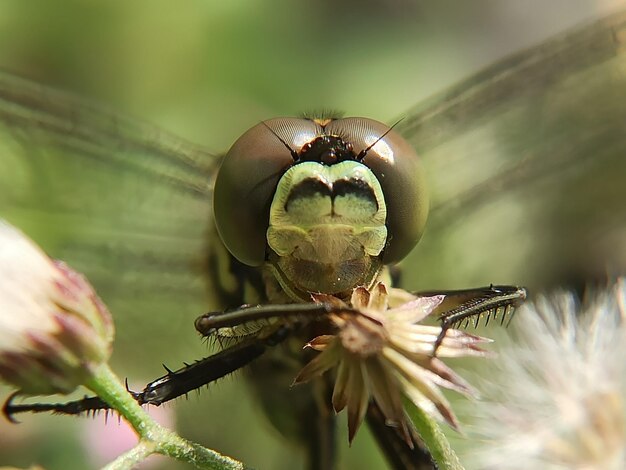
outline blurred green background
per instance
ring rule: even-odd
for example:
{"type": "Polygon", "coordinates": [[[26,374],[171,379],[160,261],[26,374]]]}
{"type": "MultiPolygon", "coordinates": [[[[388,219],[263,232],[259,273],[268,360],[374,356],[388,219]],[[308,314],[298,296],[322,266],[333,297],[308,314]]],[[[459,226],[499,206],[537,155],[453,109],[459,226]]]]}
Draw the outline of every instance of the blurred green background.
{"type": "MultiPolygon", "coordinates": [[[[534,44],[586,19],[601,17],[624,3],[619,1],[560,0],[544,1],[491,0],[430,2],[413,0],[292,1],[280,0],[211,2],[207,1],[43,1],[3,0],[0,4],[0,66],[45,83],[83,94],[157,125],[218,153],[225,150],[244,130],[266,118],[331,108],[392,123],[414,104],[512,51],[534,44]]],[[[238,372],[194,396],[166,405],[180,434],[262,469],[294,469],[303,467],[299,454],[274,431],[259,411],[238,372]]],[[[0,423],[0,463],[24,467],[36,462],[49,469],[91,469],[104,463],[82,438],[96,432],[85,428],[104,421],[103,415],[92,420],[50,416],[24,416],[19,427],[0,423]]],[[[161,361],[172,367],[209,353],[193,331],[192,318],[159,318],[161,334],[142,339],[142,324],[117,318],[118,335],[112,364],[122,377],[128,375],[136,387],[162,374],[161,361]]],[[[340,441],[343,468],[386,468],[364,428],[350,449],[344,434],[340,441]]],[[[177,463],[163,460],[158,468],[181,468],[177,463]]],[[[118,421],[110,417],[107,427],[115,429],[118,421]]]]}

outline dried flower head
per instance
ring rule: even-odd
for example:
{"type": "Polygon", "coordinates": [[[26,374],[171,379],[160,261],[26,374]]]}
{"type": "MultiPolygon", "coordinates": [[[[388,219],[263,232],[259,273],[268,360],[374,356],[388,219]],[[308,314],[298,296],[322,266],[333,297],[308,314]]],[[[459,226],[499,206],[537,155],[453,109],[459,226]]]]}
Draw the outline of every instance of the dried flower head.
{"type": "Polygon", "coordinates": [[[352,441],[364,417],[371,397],[377,403],[384,415],[388,425],[397,427],[409,442],[408,421],[403,405],[403,395],[432,416],[457,429],[458,424],[449,404],[439,387],[447,388],[468,395],[473,393],[472,388],[440,359],[445,357],[482,356],[487,354],[478,346],[487,339],[456,330],[448,330],[434,358],[433,353],[441,327],[420,324],[444,299],[443,295],[425,297],[405,296],[406,302],[395,308],[389,308],[390,296],[385,286],[380,282],[370,291],[362,287],[354,289],[349,305],[334,297],[325,295],[314,295],[316,301],[337,304],[337,313],[330,316],[339,331],[335,334],[316,337],[306,345],[321,353],[305,366],[295,380],[296,384],[308,381],[335,367],[337,369],[332,401],[335,412],[348,409],[349,440],[352,441]],[[345,313],[349,307],[353,313],[345,313]]]}
{"type": "Polygon", "coordinates": [[[469,468],[492,469],[540,469],[620,470],[626,468],[626,282],[622,279],[613,289],[605,292],[581,309],[574,294],[562,294],[549,298],[541,298],[533,305],[528,303],[520,312],[521,319],[509,333],[512,337],[506,344],[481,388],[482,400],[473,406],[470,413],[475,421],[469,432],[472,444],[463,457],[469,468]]]}
{"type": "Polygon", "coordinates": [[[111,316],[84,277],[61,262],[51,260],[35,244],[16,229],[0,220],[0,378],[17,387],[25,394],[41,394],[68,393],[84,382],[96,366],[109,359],[114,332],[111,316]]]}

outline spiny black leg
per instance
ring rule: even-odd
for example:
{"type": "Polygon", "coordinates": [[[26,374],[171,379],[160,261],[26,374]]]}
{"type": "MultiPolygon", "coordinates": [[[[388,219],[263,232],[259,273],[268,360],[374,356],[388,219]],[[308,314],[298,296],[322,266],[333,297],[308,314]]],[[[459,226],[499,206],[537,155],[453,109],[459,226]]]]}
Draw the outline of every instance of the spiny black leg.
{"type": "Polygon", "coordinates": [[[227,375],[245,366],[263,354],[267,348],[275,345],[284,340],[288,332],[287,328],[281,328],[266,338],[253,338],[247,341],[243,341],[218,353],[186,366],[174,372],[170,371],[165,375],[147,385],[142,392],[138,394],[138,403],[145,404],[159,405],[199,388],[227,375]]]}
{"type": "Polygon", "coordinates": [[[76,415],[103,410],[107,410],[111,409],[108,404],[98,397],[84,397],[83,399],[64,403],[44,404],[37,403],[35,404],[13,404],[13,400],[20,395],[19,391],[11,394],[7,399],[2,409],[4,415],[11,423],[19,423],[13,416],[19,413],[29,412],[34,413],[50,412],[59,414],[76,415]]]}
{"type": "MultiPolygon", "coordinates": [[[[157,406],[210,383],[243,367],[264,353],[266,349],[283,341],[292,328],[283,324],[271,333],[255,329],[255,335],[245,336],[236,344],[208,357],[174,371],[167,369],[167,374],[148,384],[141,393],[130,392],[140,405],[149,404],[157,406]]],[[[245,332],[246,325],[272,318],[289,319],[292,326],[301,321],[306,323],[329,313],[338,311],[338,305],[312,302],[301,304],[267,305],[249,306],[245,305],[227,312],[210,312],[199,317],[196,321],[196,329],[206,336],[219,335],[225,328],[232,332],[238,329],[245,332]]],[[[13,416],[18,413],[31,412],[49,412],[73,415],[111,409],[109,405],[97,397],[86,397],[80,400],[65,403],[49,404],[13,404],[14,394],[8,399],[3,408],[3,413],[10,421],[14,421],[13,416]]],[[[352,308],[341,307],[343,313],[357,313],[352,308]]]]}
{"type": "Polygon", "coordinates": [[[477,320],[485,314],[488,322],[492,315],[497,316],[498,312],[502,312],[502,325],[506,314],[512,312],[523,303],[527,296],[527,291],[523,287],[501,285],[497,286],[491,285],[487,287],[452,291],[437,291],[418,293],[419,296],[445,295],[444,301],[437,308],[435,312],[441,323],[441,331],[435,343],[433,350],[433,357],[437,351],[449,329],[460,324],[465,321],[477,320]]]}
{"type": "MultiPolygon", "coordinates": [[[[288,334],[288,328],[281,328],[265,338],[250,338],[220,352],[175,371],[170,371],[162,377],[150,383],[140,393],[129,391],[140,405],[151,404],[157,406],[225,376],[248,364],[265,352],[266,348],[279,344],[288,334]]],[[[98,397],[86,397],[82,399],[65,403],[47,404],[12,404],[19,392],[15,392],[8,398],[3,407],[3,414],[10,421],[15,422],[14,415],[27,412],[39,413],[44,412],[73,415],[112,409],[109,405],[98,397]]]]}
{"type": "Polygon", "coordinates": [[[219,335],[222,329],[238,329],[245,332],[247,325],[265,321],[269,319],[290,319],[293,323],[300,320],[305,323],[333,312],[338,313],[341,309],[341,313],[357,313],[353,309],[346,307],[339,309],[337,305],[326,303],[309,302],[311,303],[287,304],[243,305],[235,309],[222,312],[210,312],[202,315],[195,320],[195,329],[204,336],[219,335]]]}

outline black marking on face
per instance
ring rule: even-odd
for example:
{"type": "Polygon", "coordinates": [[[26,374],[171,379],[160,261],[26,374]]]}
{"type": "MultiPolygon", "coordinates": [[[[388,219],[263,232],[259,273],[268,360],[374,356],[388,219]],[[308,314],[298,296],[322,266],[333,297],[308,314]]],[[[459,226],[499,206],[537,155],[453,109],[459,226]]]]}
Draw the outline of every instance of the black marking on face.
{"type": "Polygon", "coordinates": [[[372,203],[376,211],[378,211],[379,207],[374,191],[366,182],[361,179],[340,179],[342,180],[335,181],[333,185],[333,198],[349,195],[350,196],[354,196],[362,200],[372,203]]]}
{"type": "Polygon", "coordinates": [[[291,204],[320,195],[330,197],[333,203],[336,197],[353,196],[368,202],[374,206],[376,211],[380,208],[374,191],[366,182],[361,179],[356,178],[346,179],[340,179],[329,185],[323,181],[315,178],[309,178],[302,181],[292,188],[285,204],[285,211],[288,212],[291,204]]]}
{"type": "Polygon", "coordinates": [[[302,181],[291,189],[285,205],[285,211],[288,212],[291,205],[299,201],[309,199],[316,196],[328,196],[332,197],[332,187],[328,186],[324,181],[314,178],[309,178],[302,181]]]}

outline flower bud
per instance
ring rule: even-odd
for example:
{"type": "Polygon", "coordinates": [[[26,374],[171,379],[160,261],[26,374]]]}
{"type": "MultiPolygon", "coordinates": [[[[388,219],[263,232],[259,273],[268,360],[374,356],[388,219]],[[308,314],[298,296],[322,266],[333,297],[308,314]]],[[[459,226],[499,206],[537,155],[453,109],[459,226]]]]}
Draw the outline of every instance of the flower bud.
{"type": "Polygon", "coordinates": [[[0,378],[19,388],[21,393],[32,395],[62,393],[69,393],[88,379],[96,367],[109,359],[114,332],[114,326],[109,312],[84,277],[59,261],[52,260],[31,241],[15,228],[0,220],[0,378]]]}

